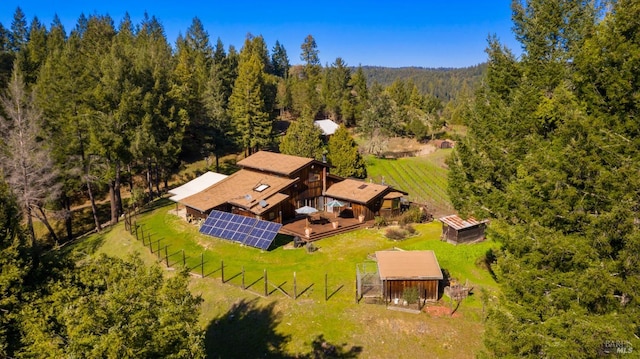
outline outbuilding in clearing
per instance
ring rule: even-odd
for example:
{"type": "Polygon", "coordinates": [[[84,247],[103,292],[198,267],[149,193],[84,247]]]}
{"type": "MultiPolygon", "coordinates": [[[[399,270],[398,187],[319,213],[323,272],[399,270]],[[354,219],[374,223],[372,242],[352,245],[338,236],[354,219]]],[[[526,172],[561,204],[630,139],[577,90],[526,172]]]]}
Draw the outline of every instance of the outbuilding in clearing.
{"type": "Polygon", "coordinates": [[[467,243],[482,240],[485,238],[485,231],[487,220],[479,221],[472,217],[465,219],[463,219],[456,215],[452,215],[439,218],[439,221],[442,222],[442,232],[441,239],[454,244],[467,243]]]}
{"type": "Polygon", "coordinates": [[[383,300],[387,303],[392,303],[397,304],[402,301],[406,300],[406,295],[408,290],[417,291],[419,301],[424,303],[426,301],[437,301],[439,298],[439,285],[441,280],[443,280],[443,275],[434,252],[430,250],[422,251],[377,251],[376,254],[379,276],[382,282],[383,300]]]}

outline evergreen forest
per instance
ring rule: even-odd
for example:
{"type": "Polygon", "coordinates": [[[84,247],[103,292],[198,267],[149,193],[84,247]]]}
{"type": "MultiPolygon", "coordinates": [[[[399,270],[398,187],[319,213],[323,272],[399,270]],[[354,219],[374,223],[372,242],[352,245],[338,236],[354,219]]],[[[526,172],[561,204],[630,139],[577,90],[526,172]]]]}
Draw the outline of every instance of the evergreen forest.
{"type": "Polygon", "coordinates": [[[200,300],[187,291],[188,273],[168,277],[134,257],[124,260],[105,257],[81,260],[56,249],[77,237],[73,208],[82,205],[91,209],[91,228],[98,232],[120,220],[127,207],[154,200],[167,190],[173,177],[192,161],[212,158],[212,171],[229,171],[222,163],[227,156],[245,156],[264,149],[320,159],[326,156],[339,176],[366,178],[365,155],[381,155],[389,137],[403,137],[426,141],[446,136],[448,124],[463,124],[467,130],[448,160],[448,195],[460,215],[490,219],[488,236],[501,245],[487,256],[502,293],[489,307],[484,334],[485,349],[479,356],[491,358],[592,358],[616,348],[640,351],[640,72],[640,2],[632,0],[515,0],[512,5],[514,32],[523,50],[518,58],[495,37],[488,38],[486,63],[464,69],[395,69],[353,67],[338,57],[322,67],[320,59],[321,47],[311,35],[301,35],[298,65],[291,65],[292,52],[276,40],[271,46],[261,35],[248,34],[239,50],[210,35],[197,17],[173,45],[167,38],[161,21],[148,15],[139,23],[98,14],[80,17],[73,29],[65,29],[57,17],[48,26],[16,9],[11,24],[0,25],[0,357],[204,357],[203,333],[196,327],[200,300]],[[323,139],[313,120],[332,118],[341,127],[329,141],[323,139]],[[106,221],[97,204],[105,198],[110,205],[106,221]]]}

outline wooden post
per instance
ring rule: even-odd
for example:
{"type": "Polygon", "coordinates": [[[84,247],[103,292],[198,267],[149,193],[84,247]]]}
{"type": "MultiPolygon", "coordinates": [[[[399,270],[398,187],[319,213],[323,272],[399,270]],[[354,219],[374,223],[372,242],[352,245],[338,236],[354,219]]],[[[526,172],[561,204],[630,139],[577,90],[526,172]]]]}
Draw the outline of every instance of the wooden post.
{"type": "Polygon", "coordinates": [[[325,273],[325,301],[328,301],[328,275],[329,274],[325,273]]]}
{"type": "Polygon", "coordinates": [[[152,254],[153,252],[153,251],[151,239],[151,235],[149,232],[148,237],[149,243],[148,241],[149,248],[152,254]]]}
{"type": "Polygon", "coordinates": [[[242,288],[243,290],[247,289],[245,287],[245,270],[243,265],[242,268],[242,288]]]}
{"type": "Polygon", "coordinates": [[[225,283],[224,274],[224,263],[221,259],[221,273],[222,283],[225,283]]]}
{"type": "Polygon", "coordinates": [[[201,256],[201,278],[204,278],[204,254],[202,251],[201,256]]]}
{"type": "Polygon", "coordinates": [[[168,245],[165,245],[165,254],[166,266],[169,267],[168,250],[168,245]]]}
{"type": "Polygon", "coordinates": [[[453,296],[451,290],[450,291],[450,316],[454,315],[453,314],[453,296]]]}
{"type": "Polygon", "coordinates": [[[144,230],[144,225],[141,225],[140,228],[141,232],[141,236],[143,240],[143,246],[144,244],[145,239],[144,230]]]}
{"type": "Polygon", "coordinates": [[[158,260],[162,259],[161,258],[161,255],[160,240],[158,240],[158,244],[156,252],[158,260]]]}
{"type": "Polygon", "coordinates": [[[296,272],[294,272],[293,275],[293,299],[296,300],[297,298],[297,291],[296,276],[296,272]]]}
{"type": "Polygon", "coordinates": [[[138,230],[137,221],[135,221],[134,224],[135,232],[136,240],[139,240],[138,234],[138,230]]]}
{"type": "Polygon", "coordinates": [[[267,271],[265,268],[264,271],[263,275],[264,281],[264,293],[265,297],[268,296],[268,286],[267,271]]]}
{"type": "Polygon", "coordinates": [[[186,261],[184,249],[182,249],[182,255],[183,267],[186,267],[186,261]]]}

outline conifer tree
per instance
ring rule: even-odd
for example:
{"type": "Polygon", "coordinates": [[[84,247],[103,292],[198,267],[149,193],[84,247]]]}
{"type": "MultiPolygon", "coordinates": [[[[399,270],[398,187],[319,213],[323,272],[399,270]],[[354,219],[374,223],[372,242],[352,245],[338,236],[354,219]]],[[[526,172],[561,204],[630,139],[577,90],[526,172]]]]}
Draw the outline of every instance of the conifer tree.
{"type": "Polygon", "coordinates": [[[340,123],[344,122],[343,118],[353,117],[351,88],[350,83],[351,77],[350,72],[346,64],[341,58],[337,58],[333,64],[325,70],[322,86],[322,95],[326,113],[333,119],[340,123]]]}
{"type": "Polygon", "coordinates": [[[11,25],[11,31],[9,34],[9,50],[15,54],[21,51],[26,45],[28,41],[28,26],[25,14],[20,7],[17,7],[14,13],[13,18],[11,25]]]}
{"type": "Polygon", "coordinates": [[[341,125],[331,137],[328,144],[328,158],[329,162],[333,167],[330,171],[339,176],[348,177],[365,178],[367,174],[364,160],[360,154],[356,143],[344,125],[341,125]]]}
{"type": "Polygon", "coordinates": [[[304,118],[301,118],[291,123],[286,133],[282,138],[279,148],[282,153],[301,157],[314,158],[318,160],[322,159],[323,150],[322,145],[322,132],[319,127],[315,125],[313,120],[304,118]]]}
{"type": "Polygon", "coordinates": [[[274,75],[285,79],[288,75],[290,65],[286,50],[282,44],[277,40],[272,50],[271,61],[273,68],[273,73],[274,75]]]}
{"type": "Polygon", "coordinates": [[[638,208],[636,165],[639,151],[633,140],[638,126],[633,120],[634,106],[620,106],[619,97],[635,92],[627,68],[637,62],[638,39],[634,30],[640,8],[632,1],[614,2],[609,12],[600,16],[591,2],[534,0],[514,3],[515,31],[525,50],[520,62],[494,40],[490,40],[487,78],[467,116],[468,136],[457,145],[449,164],[451,198],[462,213],[492,219],[490,233],[501,245],[495,270],[502,288],[500,302],[489,311],[485,344],[490,357],[564,357],[589,358],[598,356],[612,337],[634,348],[639,344],[638,298],[640,291],[637,266],[640,243],[634,208],[638,208]],[[621,83],[629,87],[617,93],[621,83]],[[614,60],[624,53],[624,62],[614,60]]]}
{"type": "Polygon", "coordinates": [[[258,54],[253,54],[251,57],[240,62],[238,69],[238,76],[235,82],[232,94],[229,100],[229,108],[231,116],[237,136],[246,153],[250,154],[270,143],[273,124],[266,109],[264,97],[265,93],[264,69],[263,64],[258,54]]]}
{"type": "Polygon", "coordinates": [[[206,109],[202,102],[211,68],[213,54],[208,35],[201,21],[196,16],[187,31],[185,36],[179,36],[176,45],[176,66],[174,70],[174,83],[171,96],[179,99],[180,106],[188,112],[189,120],[183,141],[183,149],[186,156],[203,155],[200,150],[204,148],[203,138],[199,134],[206,133],[211,133],[212,130],[207,120],[206,109]]]}
{"type": "Polygon", "coordinates": [[[3,312],[0,316],[0,357],[12,357],[19,344],[19,310],[21,303],[25,300],[23,296],[24,288],[31,265],[24,234],[20,225],[21,217],[19,208],[7,184],[1,178],[0,183],[0,312],[3,312]]]}

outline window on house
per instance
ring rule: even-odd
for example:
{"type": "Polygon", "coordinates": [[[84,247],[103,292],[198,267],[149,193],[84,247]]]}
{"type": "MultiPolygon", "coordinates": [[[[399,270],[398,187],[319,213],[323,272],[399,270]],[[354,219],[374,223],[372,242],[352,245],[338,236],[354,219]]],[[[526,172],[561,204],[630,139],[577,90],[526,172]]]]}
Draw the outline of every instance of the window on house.
{"type": "Polygon", "coordinates": [[[320,180],[321,178],[320,174],[318,173],[310,172],[309,177],[309,182],[315,182],[320,180]]]}
{"type": "Polygon", "coordinates": [[[254,187],[254,189],[253,190],[257,192],[261,192],[265,190],[270,187],[268,184],[259,184],[258,186],[254,187]]]}

